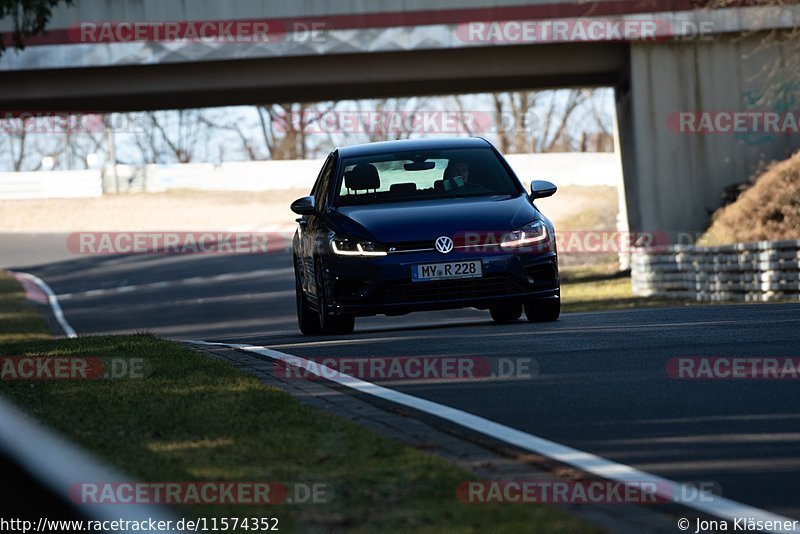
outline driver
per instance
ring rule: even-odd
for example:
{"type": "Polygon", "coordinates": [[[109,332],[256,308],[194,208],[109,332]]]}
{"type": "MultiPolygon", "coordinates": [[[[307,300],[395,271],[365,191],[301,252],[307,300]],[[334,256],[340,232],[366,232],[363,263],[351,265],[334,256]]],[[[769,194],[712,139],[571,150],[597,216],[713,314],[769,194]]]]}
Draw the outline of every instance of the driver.
{"type": "Polygon", "coordinates": [[[454,160],[450,161],[444,172],[443,177],[445,181],[445,187],[449,189],[455,186],[460,188],[469,182],[469,167],[465,161],[454,160]]]}

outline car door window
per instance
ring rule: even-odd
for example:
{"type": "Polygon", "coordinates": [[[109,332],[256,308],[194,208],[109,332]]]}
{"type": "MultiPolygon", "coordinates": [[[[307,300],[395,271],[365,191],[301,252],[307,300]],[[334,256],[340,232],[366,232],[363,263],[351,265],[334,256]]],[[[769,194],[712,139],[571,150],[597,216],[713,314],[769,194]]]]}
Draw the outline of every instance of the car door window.
{"type": "Polygon", "coordinates": [[[327,197],[330,181],[334,166],[335,160],[334,154],[330,154],[327,159],[323,167],[312,191],[312,194],[315,199],[315,204],[321,212],[326,207],[327,201],[327,197]]]}

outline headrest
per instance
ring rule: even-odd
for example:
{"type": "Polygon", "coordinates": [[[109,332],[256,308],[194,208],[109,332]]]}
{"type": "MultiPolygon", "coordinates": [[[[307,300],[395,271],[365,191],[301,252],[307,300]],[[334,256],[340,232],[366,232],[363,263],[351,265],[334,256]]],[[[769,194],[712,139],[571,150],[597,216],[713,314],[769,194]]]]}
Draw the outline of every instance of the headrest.
{"type": "Polygon", "coordinates": [[[378,189],[380,185],[379,175],[376,167],[371,164],[357,164],[352,170],[345,173],[345,188],[352,190],[359,190],[378,189]]]}
{"type": "Polygon", "coordinates": [[[417,188],[415,183],[411,182],[407,183],[402,183],[394,184],[390,186],[390,193],[401,193],[405,194],[412,193],[416,192],[417,188]]]}

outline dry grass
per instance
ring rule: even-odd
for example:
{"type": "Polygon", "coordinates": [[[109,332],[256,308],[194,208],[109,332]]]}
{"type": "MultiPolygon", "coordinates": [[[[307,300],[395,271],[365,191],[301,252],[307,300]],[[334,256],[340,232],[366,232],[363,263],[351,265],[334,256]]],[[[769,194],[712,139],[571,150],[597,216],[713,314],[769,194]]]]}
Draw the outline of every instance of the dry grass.
{"type": "Polygon", "coordinates": [[[618,213],[618,192],[616,187],[608,186],[567,186],[559,189],[554,198],[553,206],[545,203],[548,199],[538,200],[537,204],[554,223],[557,231],[570,230],[580,231],[599,230],[616,230],[616,221],[618,213]]]}
{"type": "Polygon", "coordinates": [[[307,190],[289,190],[259,192],[225,192],[177,191],[165,193],[108,195],[100,198],[76,199],[0,200],[0,231],[11,232],[135,231],[184,230],[228,230],[233,229],[245,231],[272,225],[292,225],[296,216],[289,209],[290,203],[297,198],[309,194],[307,190]]]}
{"type": "Polygon", "coordinates": [[[720,209],[713,215],[711,226],[700,240],[700,244],[713,245],[766,240],[800,239],[800,150],[789,159],[772,164],[756,180],[753,186],[747,190],[733,203],[720,209]]]}

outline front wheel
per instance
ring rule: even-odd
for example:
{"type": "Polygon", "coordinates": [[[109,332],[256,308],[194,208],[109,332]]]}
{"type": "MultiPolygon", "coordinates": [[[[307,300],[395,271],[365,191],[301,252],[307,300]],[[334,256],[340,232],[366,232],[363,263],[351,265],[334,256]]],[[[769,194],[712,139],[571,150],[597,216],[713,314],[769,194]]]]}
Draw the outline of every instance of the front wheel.
{"type": "Polygon", "coordinates": [[[320,323],[319,314],[310,308],[302,288],[300,275],[296,267],[295,275],[296,281],[296,301],[298,325],[302,334],[307,335],[316,335],[320,333],[320,323]]]}
{"type": "Polygon", "coordinates": [[[556,321],[560,315],[560,298],[556,298],[558,299],[534,301],[524,305],[524,309],[526,317],[529,322],[543,322],[556,321]]]}
{"type": "Polygon", "coordinates": [[[317,263],[318,297],[319,312],[318,313],[319,327],[320,331],[323,335],[352,334],[354,330],[355,320],[355,316],[341,316],[333,315],[328,313],[328,307],[325,283],[321,264],[317,263]]]}
{"type": "Polygon", "coordinates": [[[327,315],[323,317],[320,313],[320,326],[322,335],[350,334],[354,333],[355,317],[351,316],[333,316],[327,315]]]}
{"type": "Polygon", "coordinates": [[[512,304],[510,305],[498,306],[490,308],[490,314],[493,320],[498,323],[509,323],[517,321],[522,316],[523,306],[520,304],[512,304]]]}

